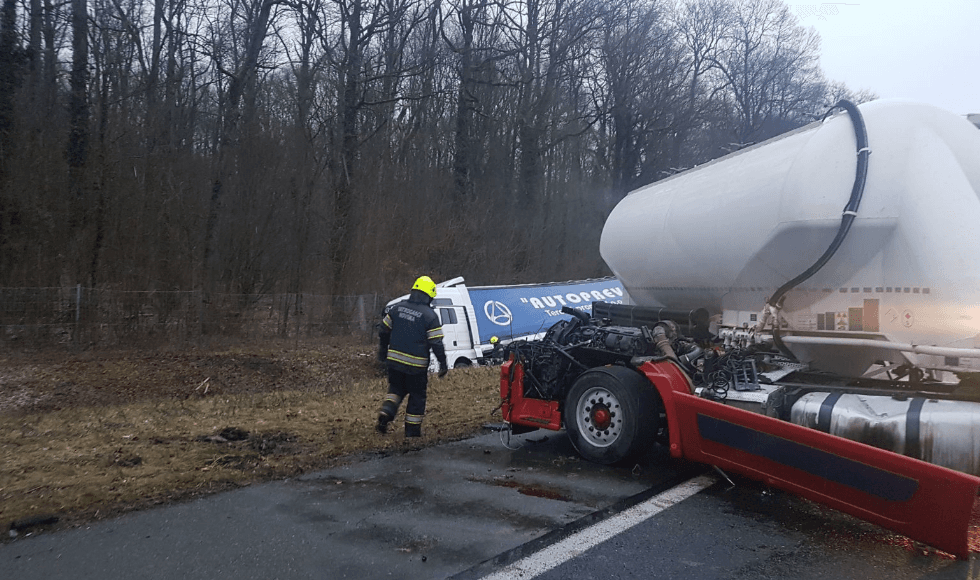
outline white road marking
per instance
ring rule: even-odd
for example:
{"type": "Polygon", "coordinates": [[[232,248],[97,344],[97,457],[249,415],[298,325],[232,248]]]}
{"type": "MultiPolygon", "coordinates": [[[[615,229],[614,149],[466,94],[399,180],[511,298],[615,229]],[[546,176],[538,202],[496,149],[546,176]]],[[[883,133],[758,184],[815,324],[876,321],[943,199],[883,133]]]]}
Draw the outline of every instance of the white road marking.
{"type": "Polygon", "coordinates": [[[513,563],[483,578],[482,580],[510,580],[517,578],[528,580],[546,572],[599,544],[658,514],[668,508],[716,483],[717,478],[710,475],[702,475],[668,490],[590,527],[571,535],[563,540],[513,563]]]}

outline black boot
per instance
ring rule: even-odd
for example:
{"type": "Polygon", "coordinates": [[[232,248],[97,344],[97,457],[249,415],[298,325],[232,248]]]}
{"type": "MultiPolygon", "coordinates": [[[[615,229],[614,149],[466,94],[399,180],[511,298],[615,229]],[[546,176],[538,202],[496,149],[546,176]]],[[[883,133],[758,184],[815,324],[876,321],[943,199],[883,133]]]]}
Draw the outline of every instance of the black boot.
{"type": "Polygon", "coordinates": [[[388,427],[391,420],[391,417],[383,413],[379,413],[378,420],[376,425],[376,429],[379,433],[383,435],[387,433],[388,427]]]}
{"type": "Polygon", "coordinates": [[[422,436],[420,424],[413,424],[405,423],[405,438],[421,437],[422,436]]]}

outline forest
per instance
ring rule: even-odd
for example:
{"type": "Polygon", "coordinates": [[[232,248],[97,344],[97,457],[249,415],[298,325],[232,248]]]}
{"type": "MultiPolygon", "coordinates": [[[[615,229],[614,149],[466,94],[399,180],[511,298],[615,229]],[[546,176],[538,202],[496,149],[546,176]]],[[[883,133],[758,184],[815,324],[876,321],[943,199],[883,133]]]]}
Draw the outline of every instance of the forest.
{"type": "Polygon", "coordinates": [[[840,98],[866,101],[875,97],[824,77],[819,65],[820,37],[782,0],[19,0],[2,0],[0,19],[0,287],[101,288],[125,291],[198,291],[252,296],[280,292],[399,295],[422,273],[440,280],[462,275],[472,284],[524,283],[592,277],[608,273],[597,251],[604,216],[630,190],[818,119],[840,98]]]}

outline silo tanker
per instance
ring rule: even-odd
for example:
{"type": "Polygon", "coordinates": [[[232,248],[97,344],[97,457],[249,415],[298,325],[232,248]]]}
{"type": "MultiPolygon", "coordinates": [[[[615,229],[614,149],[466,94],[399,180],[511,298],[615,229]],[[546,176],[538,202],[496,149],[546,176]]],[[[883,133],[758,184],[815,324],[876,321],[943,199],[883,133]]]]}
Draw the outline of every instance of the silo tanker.
{"type": "Polygon", "coordinates": [[[564,428],[580,455],[600,463],[625,462],[658,441],[674,455],[749,475],[966,558],[966,530],[980,481],[980,255],[980,133],[966,118],[923,104],[881,100],[857,107],[843,100],[823,120],[631,192],[611,213],[602,232],[599,252],[629,294],[631,305],[593,304],[591,317],[573,309],[540,341],[512,346],[501,372],[502,414],[513,430],[564,428]]]}
{"type": "Polygon", "coordinates": [[[862,106],[867,141],[859,148],[848,115],[839,115],[630,193],[613,211],[603,229],[600,250],[604,259],[638,305],[677,308],[707,308],[723,329],[748,329],[755,335],[765,314],[776,315],[786,350],[815,368],[846,375],[861,375],[877,361],[967,372],[980,369],[980,131],[966,119],[927,105],[879,100],[862,106]],[[777,305],[771,299],[785,284],[814,265],[840,232],[843,217],[851,226],[832,256],[810,277],[784,289],[777,305]],[[866,174],[855,184],[859,161],[866,161],[866,174]],[[851,207],[856,187],[860,196],[851,207]]]}

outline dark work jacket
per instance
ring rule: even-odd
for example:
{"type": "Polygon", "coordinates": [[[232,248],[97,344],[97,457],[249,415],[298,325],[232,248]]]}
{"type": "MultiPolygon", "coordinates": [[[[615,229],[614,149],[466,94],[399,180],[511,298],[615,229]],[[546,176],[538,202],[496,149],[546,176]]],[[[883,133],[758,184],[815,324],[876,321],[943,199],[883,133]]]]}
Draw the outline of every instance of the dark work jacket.
{"type": "Polygon", "coordinates": [[[419,291],[413,291],[409,299],[393,305],[384,317],[380,329],[380,354],[386,359],[388,368],[409,374],[426,374],[429,364],[429,355],[430,349],[435,355],[441,368],[446,368],[446,358],[443,342],[443,330],[437,314],[429,305],[428,296],[419,291]]]}

